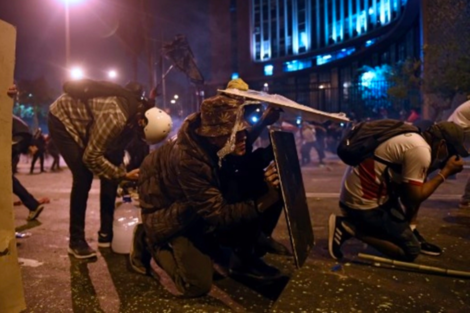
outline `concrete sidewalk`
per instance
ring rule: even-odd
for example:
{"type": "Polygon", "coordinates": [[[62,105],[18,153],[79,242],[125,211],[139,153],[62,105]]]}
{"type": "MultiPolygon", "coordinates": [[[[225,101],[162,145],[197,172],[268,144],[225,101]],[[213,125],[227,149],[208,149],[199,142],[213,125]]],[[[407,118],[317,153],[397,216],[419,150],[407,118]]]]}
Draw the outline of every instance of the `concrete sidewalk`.
{"type": "MultiPolygon", "coordinates": [[[[31,232],[31,237],[20,239],[19,253],[28,312],[240,312],[453,312],[467,312],[470,307],[470,280],[409,271],[382,265],[378,267],[357,258],[357,252],[379,255],[376,251],[353,239],[344,246],[345,260],[339,263],[329,257],[327,249],[327,221],[330,214],[340,212],[337,204],[339,188],[344,166],[331,159],[329,168],[304,167],[304,178],[316,244],[305,265],[299,270],[295,270],[292,258],[267,255],[267,261],[279,267],[290,279],[274,285],[248,285],[226,277],[218,277],[209,296],[196,299],[184,299],[172,294],[172,284],[163,276],[163,285],[151,277],[141,276],[130,271],[127,262],[127,256],[115,254],[108,249],[101,249],[95,262],[77,261],[67,255],[68,235],[68,208],[71,180],[70,171],[29,175],[27,164],[21,164],[18,178],[36,197],[47,196],[52,199],[37,222],[26,223],[27,210],[23,207],[14,207],[17,230],[31,232]]],[[[419,256],[416,262],[428,265],[470,271],[470,212],[457,209],[458,201],[468,173],[464,173],[442,185],[437,194],[424,203],[420,216],[420,232],[426,239],[442,247],[445,253],[439,257],[419,256]]],[[[99,225],[99,181],[95,180],[90,194],[86,229],[87,239],[93,248],[97,246],[97,233],[99,225]]],[[[273,236],[289,246],[286,222],[282,217],[273,236]]]]}

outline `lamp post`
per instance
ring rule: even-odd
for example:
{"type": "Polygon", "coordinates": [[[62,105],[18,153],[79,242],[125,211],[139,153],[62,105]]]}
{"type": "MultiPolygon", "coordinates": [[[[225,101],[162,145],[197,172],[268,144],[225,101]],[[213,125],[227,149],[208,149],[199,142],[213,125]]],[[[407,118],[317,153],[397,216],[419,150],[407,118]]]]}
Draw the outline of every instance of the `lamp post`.
{"type": "Polygon", "coordinates": [[[65,4],[65,63],[66,69],[69,69],[70,63],[70,32],[69,13],[69,0],[64,0],[65,4]]]}
{"type": "Polygon", "coordinates": [[[60,0],[64,2],[65,16],[65,63],[66,69],[69,69],[70,65],[70,52],[71,48],[70,39],[70,26],[69,7],[71,3],[73,3],[83,1],[81,0],[60,0]]]}

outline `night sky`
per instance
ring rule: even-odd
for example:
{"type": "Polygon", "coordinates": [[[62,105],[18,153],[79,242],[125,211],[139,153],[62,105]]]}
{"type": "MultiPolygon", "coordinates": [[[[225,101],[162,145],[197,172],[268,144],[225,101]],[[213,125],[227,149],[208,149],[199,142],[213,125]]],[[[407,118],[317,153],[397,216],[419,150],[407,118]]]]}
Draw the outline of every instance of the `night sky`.
{"type": "MultiPolygon", "coordinates": [[[[4,20],[17,28],[17,37],[15,79],[33,79],[44,75],[53,88],[59,89],[66,76],[65,67],[65,6],[63,0],[16,0],[12,1],[0,0],[0,19],[4,20]]],[[[95,79],[106,79],[107,71],[112,68],[116,69],[120,76],[117,82],[124,83],[128,81],[132,72],[132,64],[122,44],[116,34],[121,26],[117,17],[117,8],[125,0],[83,0],[70,6],[71,65],[78,65],[84,68],[88,77],[95,79]]],[[[151,1],[155,19],[155,27],[152,31],[157,46],[172,39],[176,34],[181,33],[187,36],[202,71],[206,74],[207,44],[199,39],[208,31],[200,21],[208,19],[204,15],[207,10],[207,1],[199,0],[179,0],[178,6],[174,6],[174,1],[165,0],[151,1]]],[[[168,78],[170,84],[183,86],[187,83],[181,73],[172,73],[168,78]]],[[[148,81],[144,58],[140,58],[138,80],[144,83],[148,81]]]]}

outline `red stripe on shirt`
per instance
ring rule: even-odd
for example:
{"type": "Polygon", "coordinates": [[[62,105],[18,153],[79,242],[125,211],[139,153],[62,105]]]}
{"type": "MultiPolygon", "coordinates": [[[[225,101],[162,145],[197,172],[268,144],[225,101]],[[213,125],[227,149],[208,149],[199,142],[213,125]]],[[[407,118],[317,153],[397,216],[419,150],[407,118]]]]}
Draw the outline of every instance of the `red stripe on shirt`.
{"type": "Polygon", "coordinates": [[[423,184],[423,182],[416,181],[410,180],[409,180],[405,183],[412,185],[418,186],[422,186],[423,184]]]}
{"type": "Polygon", "coordinates": [[[365,160],[358,166],[360,182],[361,182],[361,187],[364,199],[370,200],[377,199],[380,192],[380,196],[384,196],[387,195],[387,187],[385,182],[382,186],[376,182],[375,163],[374,158],[370,158],[365,160]]]}

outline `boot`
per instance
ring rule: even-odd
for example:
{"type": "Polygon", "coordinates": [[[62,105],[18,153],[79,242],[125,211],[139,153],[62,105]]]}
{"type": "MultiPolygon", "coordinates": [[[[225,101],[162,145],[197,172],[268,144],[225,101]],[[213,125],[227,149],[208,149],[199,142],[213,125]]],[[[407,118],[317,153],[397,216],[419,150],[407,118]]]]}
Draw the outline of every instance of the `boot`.
{"type": "Polygon", "coordinates": [[[130,265],[133,270],[138,273],[145,275],[149,274],[150,270],[151,253],[149,251],[148,247],[147,247],[145,231],[143,224],[139,224],[135,226],[134,231],[131,249],[129,256],[130,265]]]}

